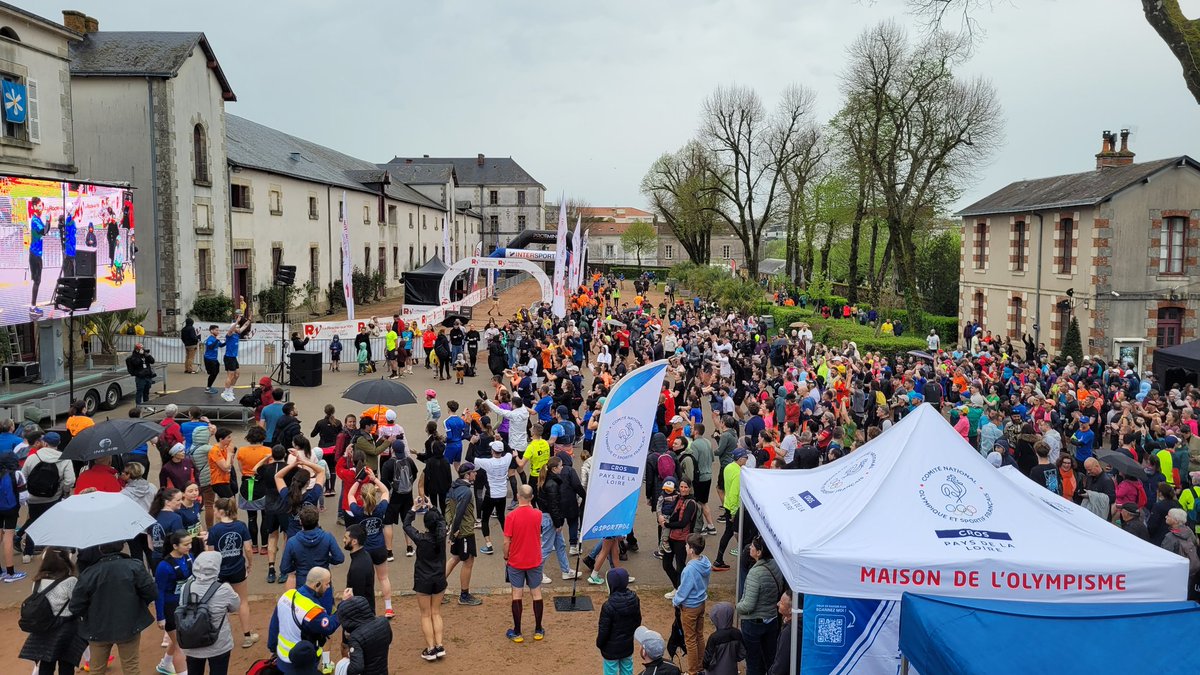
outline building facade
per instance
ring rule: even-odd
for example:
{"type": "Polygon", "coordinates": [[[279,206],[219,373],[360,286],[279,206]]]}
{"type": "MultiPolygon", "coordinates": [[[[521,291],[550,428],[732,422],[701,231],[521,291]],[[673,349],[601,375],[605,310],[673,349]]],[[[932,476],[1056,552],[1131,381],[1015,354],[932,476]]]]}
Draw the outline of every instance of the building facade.
{"type": "MultiPolygon", "coordinates": [[[[225,103],[237,100],[204,33],[126,32],[100,31],[96,19],[83,19],[84,37],[70,46],[75,151],[81,172],[132,183],[136,229],[135,266],[139,309],[148,310],[147,329],[175,332],[199,295],[198,279],[210,277],[212,291],[234,295],[229,274],[208,274],[203,267],[232,256],[224,123],[225,103]]],[[[79,18],[66,12],[68,23],[79,18]]]]}
{"type": "Polygon", "coordinates": [[[480,154],[473,158],[397,157],[387,163],[403,172],[411,172],[411,165],[447,165],[452,167],[454,176],[454,200],[458,203],[465,203],[482,218],[482,244],[485,255],[498,247],[503,247],[518,233],[527,229],[542,229],[545,187],[511,158],[494,158],[480,154]]]}
{"type": "Polygon", "coordinates": [[[1198,337],[1196,311],[1200,278],[1200,165],[1187,155],[1136,164],[1128,145],[1128,132],[1121,131],[1119,148],[1116,134],[1105,133],[1094,171],[1014,183],[960,211],[963,229],[960,280],[960,315],[977,321],[997,336],[1011,336],[1015,344],[1026,333],[1045,345],[1051,354],[1059,353],[1072,316],[1079,324],[1084,353],[1108,359],[1129,359],[1143,369],[1150,364],[1154,350],[1198,337]]]}

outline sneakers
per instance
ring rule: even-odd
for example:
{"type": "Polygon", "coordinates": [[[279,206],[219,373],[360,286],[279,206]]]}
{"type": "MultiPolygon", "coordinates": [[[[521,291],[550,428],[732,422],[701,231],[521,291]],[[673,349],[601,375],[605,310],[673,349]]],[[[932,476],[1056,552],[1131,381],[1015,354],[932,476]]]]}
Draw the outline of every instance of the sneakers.
{"type": "Polygon", "coordinates": [[[506,638],[513,642],[518,644],[523,643],[524,640],[522,635],[511,628],[506,631],[506,638]]]}
{"type": "Polygon", "coordinates": [[[250,633],[243,636],[242,648],[249,648],[259,641],[260,637],[258,633],[250,633]]]}
{"type": "Polygon", "coordinates": [[[288,577],[290,575],[282,573],[278,575],[278,583],[282,585],[287,583],[288,577]]]}
{"type": "Polygon", "coordinates": [[[390,562],[394,561],[395,558],[393,552],[390,550],[387,551],[386,562],[390,562]]]}
{"type": "Polygon", "coordinates": [[[434,649],[436,654],[437,658],[441,658],[445,657],[446,653],[446,649],[445,649],[444,645],[437,645],[434,649]]]}
{"type": "Polygon", "coordinates": [[[729,554],[734,557],[738,557],[740,553],[740,552],[738,548],[733,548],[729,550],[729,554]]]}
{"type": "Polygon", "coordinates": [[[562,572],[562,580],[570,580],[577,579],[580,575],[578,571],[574,570],[570,570],[562,572]]]}
{"type": "Polygon", "coordinates": [[[494,555],[494,548],[490,545],[485,545],[479,549],[479,552],[486,555],[494,555]]]}
{"type": "Polygon", "coordinates": [[[662,551],[658,550],[657,550],[653,553],[653,557],[659,560],[662,560],[663,556],[663,555],[662,551]]]}
{"type": "Polygon", "coordinates": [[[408,557],[413,557],[414,555],[414,548],[411,546],[407,546],[406,549],[405,556],[408,557]]]}
{"type": "Polygon", "coordinates": [[[473,606],[478,606],[483,604],[481,599],[471,594],[461,595],[461,593],[458,601],[460,605],[473,606]]]}
{"type": "Polygon", "coordinates": [[[551,578],[547,575],[543,574],[542,583],[547,585],[551,583],[552,582],[551,578]]]}
{"type": "Polygon", "coordinates": [[[673,590],[664,594],[664,598],[670,600],[674,598],[677,591],[673,590]]]}
{"type": "Polygon", "coordinates": [[[589,584],[596,585],[601,585],[605,584],[605,580],[593,574],[588,576],[587,581],[589,584]]]}
{"type": "Polygon", "coordinates": [[[172,659],[171,659],[170,655],[165,655],[156,666],[155,671],[163,675],[174,675],[175,672],[172,659]]]}
{"type": "Polygon", "coordinates": [[[708,525],[703,528],[702,534],[707,535],[717,535],[717,528],[712,525],[708,525]]]}
{"type": "Polygon", "coordinates": [[[545,636],[545,632],[544,628],[536,628],[534,634],[534,640],[539,641],[543,640],[545,636]]]}
{"type": "Polygon", "coordinates": [[[430,662],[435,661],[438,657],[435,649],[431,648],[427,648],[422,650],[420,654],[421,658],[425,660],[430,662]]]}
{"type": "Polygon", "coordinates": [[[22,562],[25,564],[29,564],[33,561],[31,555],[25,554],[26,555],[22,555],[22,562]]]}
{"type": "Polygon", "coordinates": [[[393,619],[395,615],[393,608],[385,609],[384,617],[389,620],[393,619]]]}
{"type": "Polygon", "coordinates": [[[211,387],[207,387],[204,389],[204,393],[209,395],[216,394],[218,393],[216,389],[211,387]]]}
{"type": "Polygon", "coordinates": [[[276,582],[276,571],[273,569],[269,569],[266,579],[269,584],[276,582]]]}
{"type": "Polygon", "coordinates": [[[731,567],[723,561],[717,561],[713,563],[712,568],[715,571],[728,571],[731,567]]]}
{"type": "Polygon", "coordinates": [[[580,545],[576,544],[569,547],[569,555],[574,556],[580,555],[581,549],[580,545]]]}
{"type": "Polygon", "coordinates": [[[168,648],[170,646],[170,642],[169,635],[165,632],[164,632],[161,646],[164,648],[168,648]]]}
{"type": "Polygon", "coordinates": [[[450,603],[450,598],[449,594],[444,594],[441,602],[442,606],[450,603]]]}

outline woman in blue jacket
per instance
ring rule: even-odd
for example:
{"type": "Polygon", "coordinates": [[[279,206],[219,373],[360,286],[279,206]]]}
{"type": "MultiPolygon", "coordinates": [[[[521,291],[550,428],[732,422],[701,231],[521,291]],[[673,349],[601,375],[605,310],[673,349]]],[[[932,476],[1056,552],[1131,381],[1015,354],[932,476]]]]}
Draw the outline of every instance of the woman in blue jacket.
{"type": "Polygon", "coordinates": [[[175,614],[179,601],[179,592],[185,582],[190,578],[193,559],[190,553],[192,542],[192,536],[184,530],[177,530],[170,533],[164,546],[162,559],[158,564],[155,571],[155,578],[157,589],[155,604],[156,617],[159,627],[165,630],[169,639],[166,653],[156,669],[160,673],[181,673],[187,670],[185,654],[178,644],[176,633],[175,614]]]}

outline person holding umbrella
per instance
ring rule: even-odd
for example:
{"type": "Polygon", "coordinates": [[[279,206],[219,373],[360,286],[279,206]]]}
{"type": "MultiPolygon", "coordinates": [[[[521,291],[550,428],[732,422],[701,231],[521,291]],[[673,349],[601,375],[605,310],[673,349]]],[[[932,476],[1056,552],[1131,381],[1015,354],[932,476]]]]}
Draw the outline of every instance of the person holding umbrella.
{"type": "MultiPolygon", "coordinates": [[[[58,448],[61,438],[57,432],[50,431],[31,446],[29,455],[22,468],[29,495],[27,502],[28,506],[28,518],[23,529],[27,529],[43,514],[56,504],[70,495],[76,479],[72,461],[63,459],[58,448]]],[[[30,536],[25,537],[23,551],[23,562],[27,564],[31,562],[35,544],[30,536]]]]}
{"type": "Polygon", "coordinates": [[[119,492],[124,488],[118,473],[112,466],[112,456],[96,457],[92,462],[90,467],[80,473],[76,481],[72,494],[77,495],[87,490],[91,490],[103,492],[119,492]]]}

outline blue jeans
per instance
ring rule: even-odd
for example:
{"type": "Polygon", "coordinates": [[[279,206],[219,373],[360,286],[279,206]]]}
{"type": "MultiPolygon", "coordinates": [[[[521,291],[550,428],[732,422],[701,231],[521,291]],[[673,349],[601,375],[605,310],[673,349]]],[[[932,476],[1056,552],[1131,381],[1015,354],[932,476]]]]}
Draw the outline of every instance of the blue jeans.
{"type": "Polygon", "coordinates": [[[153,378],[135,377],[135,405],[139,405],[148,402],[153,381],[153,378]]]}
{"type": "Polygon", "coordinates": [[[603,664],[603,675],[633,675],[633,664],[632,657],[626,657],[618,660],[612,660],[604,659],[603,664]]]}
{"type": "Polygon", "coordinates": [[[740,624],[743,641],[746,651],[746,675],[765,675],[767,669],[774,660],[781,621],[777,617],[769,623],[764,623],[760,620],[743,620],[740,624]]]}
{"type": "Polygon", "coordinates": [[[571,569],[568,559],[565,541],[560,531],[553,526],[549,513],[543,513],[541,532],[541,537],[543,560],[544,566],[552,551],[556,553],[561,570],[564,574],[571,569]]]}
{"type": "Polygon", "coordinates": [[[456,362],[459,355],[463,353],[463,346],[461,345],[456,346],[452,345],[451,348],[451,362],[452,364],[456,362]]]}

